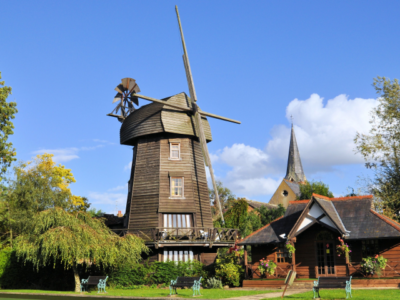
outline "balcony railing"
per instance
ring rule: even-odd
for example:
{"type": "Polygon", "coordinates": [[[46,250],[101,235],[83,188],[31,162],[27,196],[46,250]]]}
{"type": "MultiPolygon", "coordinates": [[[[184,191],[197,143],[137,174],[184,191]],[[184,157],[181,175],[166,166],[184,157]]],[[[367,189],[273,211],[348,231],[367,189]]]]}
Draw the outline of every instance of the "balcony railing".
{"type": "Polygon", "coordinates": [[[206,244],[211,243],[215,244],[222,243],[228,243],[232,244],[236,241],[238,234],[238,229],[222,228],[198,227],[182,228],[172,227],[157,227],[155,228],[132,229],[126,230],[122,230],[126,233],[134,234],[142,238],[145,242],[162,243],[202,243],[206,244]]]}

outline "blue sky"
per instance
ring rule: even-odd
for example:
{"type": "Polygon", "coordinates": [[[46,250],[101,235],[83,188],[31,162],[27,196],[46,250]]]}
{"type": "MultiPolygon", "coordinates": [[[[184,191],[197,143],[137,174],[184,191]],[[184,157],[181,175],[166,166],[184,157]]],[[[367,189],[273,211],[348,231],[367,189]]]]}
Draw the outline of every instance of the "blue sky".
{"type": "Polygon", "coordinates": [[[7,85],[14,89],[9,100],[17,101],[19,111],[15,120],[15,134],[11,139],[15,146],[19,160],[28,160],[38,153],[53,152],[57,161],[71,169],[77,181],[71,188],[74,194],[88,197],[93,206],[108,212],[124,210],[132,149],[119,144],[119,122],[105,115],[113,109],[114,88],[124,76],[136,79],[144,95],[161,98],[188,91],[182,60],[182,52],[174,5],[179,7],[199,103],[203,110],[242,121],[241,125],[210,119],[214,139],[209,145],[216,174],[236,195],[267,202],[285,173],[289,141],[290,119],[291,114],[307,179],[325,181],[336,195],[344,195],[348,186],[357,187],[357,176],[368,175],[363,165],[363,159],[354,153],[353,139],[357,131],[366,133],[369,129],[369,112],[376,104],[376,94],[371,84],[376,75],[398,79],[400,44],[398,37],[400,1],[171,1],[0,1],[2,13],[1,20],[0,72],[7,85]]]}

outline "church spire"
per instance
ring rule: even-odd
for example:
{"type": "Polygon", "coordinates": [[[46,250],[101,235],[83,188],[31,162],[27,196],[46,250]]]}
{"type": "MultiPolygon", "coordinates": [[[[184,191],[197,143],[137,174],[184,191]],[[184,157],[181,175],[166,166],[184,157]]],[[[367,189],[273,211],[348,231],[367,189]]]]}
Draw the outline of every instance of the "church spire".
{"type": "Polygon", "coordinates": [[[293,122],[292,124],[291,131],[291,136],[289,150],[287,168],[287,172],[285,178],[285,179],[296,182],[305,182],[306,180],[301,161],[299,152],[295,135],[293,126],[293,122]]]}

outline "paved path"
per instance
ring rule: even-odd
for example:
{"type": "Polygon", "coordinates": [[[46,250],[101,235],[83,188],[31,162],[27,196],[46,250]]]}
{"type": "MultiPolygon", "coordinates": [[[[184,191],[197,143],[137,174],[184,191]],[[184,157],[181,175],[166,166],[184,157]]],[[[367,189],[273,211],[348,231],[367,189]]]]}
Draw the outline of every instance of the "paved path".
{"type": "MultiPolygon", "coordinates": [[[[29,296],[25,298],[35,299],[42,298],[42,299],[55,298],[54,296],[67,298],[69,297],[73,299],[81,298],[87,300],[89,298],[93,300],[117,299],[124,300],[135,300],[133,299],[142,300],[169,300],[173,299],[180,300],[192,300],[196,298],[165,297],[142,297],[120,296],[109,296],[93,295],[93,296],[77,294],[60,294],[38,293],[32,293],[10,292],[0,292],[0,300],[3,298],[17,298],[21,299],[24,296],[29,296]]],[[[281,297],[283,291],[280,290],[276,292],[268,293],[253,295],[244,296],[229,298],[225,298],[222,300],[258,300],[268,298],[281,297]]],[[[298,289],[296,290],[287,290],[285,295],[291,295],[293,294],[307,292],[309,289],[298,289]]],[[[208,300],[203,298],[197,298],[203,300],[208,300]]]]}
{"type": "MultiPolygon", "coordinates": [[[[281,297],[283,290],[278,291],[280,292],[274,292],[270,293],[253,295],[243,296],[231,298],[225,298],[225,300],[258,300],[266,298],[270,298],[281,297]]],[[[285,292],[285,296],[299,293],[303,293],[309,291],[309,289],[299,289],[295,290],[288,290],[285,292]]]]}

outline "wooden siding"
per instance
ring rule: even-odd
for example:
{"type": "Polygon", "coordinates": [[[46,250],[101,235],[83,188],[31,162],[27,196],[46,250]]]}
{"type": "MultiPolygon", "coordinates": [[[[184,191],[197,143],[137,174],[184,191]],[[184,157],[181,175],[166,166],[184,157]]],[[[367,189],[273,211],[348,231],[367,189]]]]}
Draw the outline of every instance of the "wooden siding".
{"type": "Polygon", "coordinates": [[[160,158],[160,139],[156,138],[150,139],[142,139],[138,141],[137,146],[136,163],[134,167],[133,189],[132,192],[131,205],[128,229],[136,229],[152,227],[158,227],[158,215],[157,211],[159,204],[159,180],[160,158]]]}
{"type": "MultiPolygon", "coordinates": [[[[120,144],[134,145],[138,138],[144,136],[166,132],[184,135],[194,136],[198,136],[194,124],[194,118],[189,114],[178,109],[173,108],[157,103],[152,103],[143,106],[133,112],[126,118],[121,126],[120,133],[120,144]]],[[[189,99],[184,92],[171,97],[162,99],[169,103],[188,107],[189,99]]],[[[205,117],[202,117],[202,122],[207,143],[212,140],[210,125],[205,117]]]]}
{"type": "Polygon", "coordinates": [[[202,153],[200,143],[191,137],[180,137],[181,160],[169,160],[170,148],[169,140],[173,138],[169,133],[162,137],[158,136],[151,138],[142,138],[138,140],[132,166],[131,178],[132,188],[127,205],[127,211],[129,215],[128,229],[139,229],[163,226],[163,213],[193,213],[194,225],[198,227],[213,227],[212,217],[204,162],[202,153]],[[170,174],[181,174],[184,178],[184,199],[178,199],[170,198],[170,174]]]}
{"type": "Polygon", "coordinates": [[[120,143],[128,145],[134,145],[137,138],[148,135],[153,134],[165,132],[161,120],[161,112],[163,105],[157,103],[153,103],[141,107],[130,114],[124,121],[121,126],[120,131],[120,143]]]}
{"type": "Polygon", "coordinates": [[[192,162],[190,158],[190,138],[182,138],[180,142],[180,160],[169,160],[170,152],[170,144],[168,139],[162,139],[160,142],[161,147],[160,160],[160,176],[159,180],[160,186],[160,191],[159,212],[166,213],[164,212],[177,213],[195,213],[196,202],[193,195],[193,191],[191,177],[193,170],[192,162]],[[169,173],[174,174],[181,174],[184,178],[183,182],[184,190],[184,199],[170,198],[170,177],[169,173]]]}
{"type": "Polygon", "coordinates": [[[213,227],[211,208],[207,182],[206,173],[203,155],[200,143],[192,138],[190,141],[191,150],[190,148],[190,158],[192,162],[193,169],[191,178],[192,182],[193,195],[196,200],[195,203],[197,215],[197,227],[213,227]]]}

